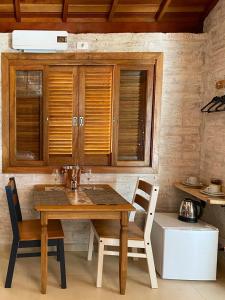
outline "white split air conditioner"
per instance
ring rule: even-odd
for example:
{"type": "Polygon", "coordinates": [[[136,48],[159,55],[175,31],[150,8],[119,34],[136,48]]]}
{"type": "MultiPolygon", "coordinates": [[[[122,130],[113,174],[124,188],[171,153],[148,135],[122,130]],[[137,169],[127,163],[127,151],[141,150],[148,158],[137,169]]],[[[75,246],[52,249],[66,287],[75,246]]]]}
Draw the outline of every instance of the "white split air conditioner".
{"type": "Polygon", "coordinates": [[[68,37],[68,33],[65,31],[52,31],[32,30],[14,30],[12,33],[12,48],[18,50],[23,50],[26,52],[47,52],[67,50],[68,43],[67,41],[68,37]]]}

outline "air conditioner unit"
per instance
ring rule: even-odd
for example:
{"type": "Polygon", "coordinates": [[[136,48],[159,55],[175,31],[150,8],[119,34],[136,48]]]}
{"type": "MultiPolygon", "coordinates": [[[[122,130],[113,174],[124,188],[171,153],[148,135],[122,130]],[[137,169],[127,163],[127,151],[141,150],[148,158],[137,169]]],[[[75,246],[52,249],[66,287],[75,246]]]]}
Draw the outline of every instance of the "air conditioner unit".
{"type": "Polygon", "coordinates": [[[18,50],[24,50],[24,52],[47,52],[67,50],[68,42],[67,43],[68,33],[65,31],[53,31],[31,30],[14,30],[12,33],[12,48],[18,50]]]}

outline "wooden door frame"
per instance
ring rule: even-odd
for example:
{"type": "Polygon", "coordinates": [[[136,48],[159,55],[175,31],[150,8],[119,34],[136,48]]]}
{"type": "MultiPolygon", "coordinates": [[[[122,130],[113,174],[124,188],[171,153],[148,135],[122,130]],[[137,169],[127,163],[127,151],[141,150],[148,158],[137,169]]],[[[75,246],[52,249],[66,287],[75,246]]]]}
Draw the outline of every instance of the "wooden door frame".
{"type": "MultiPolygon", "coordinates": [[[[43,64],[43,66],[48,65],[114,65],[116,69],[116,65],[146,65],[154,63],[155,67],[154,103],[153,110],[154,117],[152,127],[152,151],[151,155],[152,165],[151,167],[118,167],[114,166],[100,167],[99,166],[91,167],[94,173],[127,173],[150,174],[158,173],[159,159],[159,139],[160,123],[161,101],[162,86],[163,66],[163,52],[135,52],[89,53],[38,53],[22,53],[16,52],[14,53],[1,53],[2,63],[2,162],[2,169],[3,173],[8,173],[12,172],[17,173],[50,173],[55,166],[27,167],[13,167],[10,165],[9,148],[10,139],[9,134],[10,121],[9,114],[9,71],[10,66],[25,66],[30,64],[35,65],[43,64]]],[[[113,139],[116,135],[114,128],[113,127],[113,139]]]]}

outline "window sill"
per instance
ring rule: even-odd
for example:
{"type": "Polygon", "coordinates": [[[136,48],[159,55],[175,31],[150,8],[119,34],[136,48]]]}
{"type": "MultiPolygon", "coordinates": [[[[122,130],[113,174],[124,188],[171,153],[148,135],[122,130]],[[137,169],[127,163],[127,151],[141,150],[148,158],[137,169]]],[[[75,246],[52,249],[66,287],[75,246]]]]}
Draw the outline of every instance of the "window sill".
{"type": "MultiPolygon", "coordinates": [[[[125,174],[129,173],[134,174],[156,174],[158,170],[151,168],[153,167],[116,167],[104,166],[106,167],[100,166],[86,166],[82,168],[86,169],[91,168],[93,173],[106,173],[125,174]]],[[[3,173],[11,173],[34,174],[32,173],[39,174],[51,174],[55,168],[59,168],[62,166],[34,166],[30,167],[26,166],[28,167],[9,167],[3,168],[3,173]]]]}

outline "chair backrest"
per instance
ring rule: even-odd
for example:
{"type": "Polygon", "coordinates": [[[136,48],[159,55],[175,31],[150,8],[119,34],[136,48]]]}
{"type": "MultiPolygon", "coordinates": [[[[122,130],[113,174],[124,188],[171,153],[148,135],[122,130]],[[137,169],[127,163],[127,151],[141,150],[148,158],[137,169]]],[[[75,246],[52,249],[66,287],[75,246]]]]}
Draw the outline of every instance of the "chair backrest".
{"type": "MultiPolygon", "coordinates": [[[[144,232],[144,239],[146,240],[150,240],[150,235],[154,218],[155,210],[158,197],[159,187],[160,186],[149,184],[151,183],[147,182],[142,179],[138,179],[136,186],[132,203],[135,204],[135,203],[141,207],[143,208],[147,215],[146,216],[144,232]]],[[[130,219],[131,220],[132,216],[130,219]]]]}
{"type": "Polygon", "coordinates": [[[7,199],[9,209],[10,217],[14,238],[19,239],[19,233],[18,222],[20,222],[22,221],[22,217],[19,200],[16,185],[15,179],[14,177],[10,177],[9,180],[8,184],[5,187],[7,199]]]}

